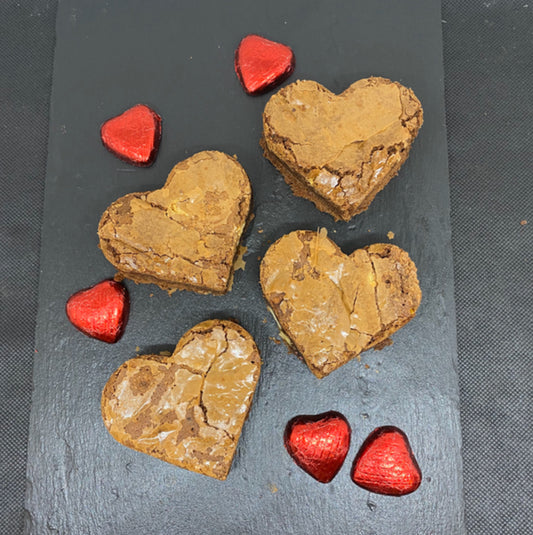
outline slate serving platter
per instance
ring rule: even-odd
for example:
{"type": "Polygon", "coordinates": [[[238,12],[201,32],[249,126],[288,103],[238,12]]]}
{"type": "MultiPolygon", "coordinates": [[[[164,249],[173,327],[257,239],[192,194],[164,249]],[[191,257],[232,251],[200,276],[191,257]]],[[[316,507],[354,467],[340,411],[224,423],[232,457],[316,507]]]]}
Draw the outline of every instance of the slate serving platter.
{"type": "Polygon", "coordinates": [[[41,274],[28,463],[26,533],[75,534],[251,533],[258,534],[464,534],[460,438],[446,140],[444,113],[440,2],[427,0],[318,2],[273,0],[262,2],[212,2],[61,1],[58,13],[41,260],[41,274]],[[289,80],[312,79],[339,93],[362,76],[381,75],[412,87],[424,106],[425,122],[404,167],[366,211],[349,222],[336,223],[305,200],[294,196],[277,171],[263,158],[258,143],[261,132],[261,112],[270,94],[251,98],[244,93],[233,71],[233,53],[242,36],[255,32],[293,47],[297,68],[289,80]],[[113,346],[84,337],[69,324],[63,311],[66,300],[74,292],[115,274],[98,249],[96,229],[102,211],[121,194],[159,188],[174,164],[204,148],[236,154],[250,177],[254,196],[254,218],[244,237],[246,268],[237,272],[231,293],[217,297],[179,291],[170,297],[155,286],[127,284],[131,297],[131,315],[124,337],[113,346]],[[124,361],[136,355],[173,349],[183,333],[201,320],[234,317],[254,336],[264,360],[261,378],[228,480],[221,482],[176,467],[121,446],[107,433],[100,416],[100,393],[110,374],[124,361]],[[268,313],[258,285],[259,261],[271,242],[290,230],[324,228],[346,253],[373,242],[388,242],[388,230],[396,234],[392,242],[407,250],[417,265],[424,298],[416,318],[393,337],[394,346],[366,353],[320,381],[280,342],[276,325],[268,313]],[[399,425],[408,435],[424,476],[418,492],[401,498],[374,495],[355,486],[348,475],[356,451],[371,430],[380,425],[399,425]],[[295,415],[328,411],[341,411],[352,425],[352,445],[343,468],[331,484],[321,485],[298,468],[285,451],[282,438],[285,423],[295,415]],[[151,168],[141,170],[118,161],[101,146],[98,132],[101,122],[140,101],[150,105],[163,117],[163,137],[158,158],[151,168]]]}

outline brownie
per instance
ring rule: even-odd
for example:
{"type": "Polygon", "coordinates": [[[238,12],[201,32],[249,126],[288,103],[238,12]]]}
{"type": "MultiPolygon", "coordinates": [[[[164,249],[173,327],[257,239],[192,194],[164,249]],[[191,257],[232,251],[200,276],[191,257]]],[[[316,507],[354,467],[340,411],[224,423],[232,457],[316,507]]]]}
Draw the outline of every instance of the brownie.
{"type": "Polygon", "coordinates": [[[120,198],[107,208],[101,218],[98,229],[101,250],[107,259],[117,268],[119,277],[125,277],[139,283],[154,283],[166,290],[186,289],[201,293],[223,294],[229,290],[233,271],[233,267],[242,233],[249,215],[251,203],[251,188],[247,175],[237,160],[223,153],[214,151],[203,151],[175,165],[162,189],[140,193],[131,193],[120,198]]]}
{"type": "Polygon", "coordinates": [[[346,256],[324,231],[317,232],[298,230],[283,236],[270,247],[261,262],[260,279],[263,293],[285,335],[316,376],[322,378],[369,348],[378,346],[414,317],[421,299],[416,267],[405,251],[392,244],[374,244],[346,256]]]}
{"type": "Polygon", "coordinates": [[[260,371],[261,361],[255,342],[249,333],[236,323],[224,320],[209,320],[195,326],[181,338],[172,356],[146,355],[128,360],[114,372],[103,389],[101,401],[102,416],[109,433],[121,444],[183,468],[222,480],[227,477],[242,429],[250,408],[260,371]]]}
{"type": "Polygon", "coordinates": [[[349,220],[355,215],[367,209],[376,195],[396,175],[408,156],[412,144],[423,121],[422,106],[412,90],[384,78],[373,77],[357,81],[339,95],[335,95],[315,81],[298,81],[283,88],[269,99],[263,112],[263,134],[261,142],[265,157],[280,171],[295,194],[312,201],[318,209],[331,215],[337,220],[349,220]]]}

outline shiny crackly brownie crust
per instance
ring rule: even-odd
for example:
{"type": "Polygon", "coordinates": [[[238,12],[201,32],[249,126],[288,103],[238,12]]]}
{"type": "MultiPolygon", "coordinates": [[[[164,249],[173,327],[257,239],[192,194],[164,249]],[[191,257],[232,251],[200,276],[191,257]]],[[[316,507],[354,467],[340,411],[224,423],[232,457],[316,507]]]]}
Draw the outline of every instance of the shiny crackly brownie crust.
{"type": "Polygon", "coordinates": [[[282,237],[269,248],[261,263],[260,278],[263,293],[284,332],[310,369],[318,378],[322,378],[366,350],[378,346],[414,317],[421,299],[416,267],[405,251],[392,244],[374,244],[346,256],[322,229],[319,233],[310,231],[296,231],[282,237]]]}
{"type": "Polygon", "coordinates": [[[396,175],[408,156],[412,144],[423,122],[422,106],[412,90],[385,78],[371,77],[356,82],[338,96],[314,81],[298,81],[283,88],[270,98],[263,113],[263,135],[260,142],[265,156],[280,171],[295,194],[312,201],[318,209],[330,214],[337,220],[347,220],[367,209],[376,195],[396,175]]]}
{"type": "Polygon", "coordinates": [[[195,326],[182,337],[172,356],[148,355],[140,356],[127,361],[114,372],[103,389],[101,407],[103,420],[111,435],[121,444],[186,469],[219,479],[225,479],[229,471],[244,422],[249,412],[260,371],[261,361],[255,342],[247,331],[234,322],[223,320],[209,320],[195,326]]]}
{"type": "Polygon", "coordinates": [[[127,278],[139,283],[153,283],[166,290],[190,290],[200,293],[225,294],[229,289],[239,243],[250,212],[251,200],[251,187],[245,171],[237,161],[224,153],[213,151],[203,151],[175,165],[169,176],[164,187],[158,190],[125,195],[110,205],[101,217],[98,229],[101,250],[105,256],[118,270],[118,278],[127,278]]]}

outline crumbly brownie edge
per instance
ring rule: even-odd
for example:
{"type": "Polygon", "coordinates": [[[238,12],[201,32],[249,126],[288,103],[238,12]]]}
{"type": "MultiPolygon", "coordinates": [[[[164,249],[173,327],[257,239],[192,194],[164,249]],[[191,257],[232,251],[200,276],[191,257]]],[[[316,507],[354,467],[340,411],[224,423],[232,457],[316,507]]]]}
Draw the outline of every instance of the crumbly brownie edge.
{"type": "Polygon", "coordinates": [[[260,145],[263,150],[263,154],[282,175],[287,183],[291,188],[294,195],[304,198],[314,203],[318,210],[327,213],[333,217],[335,221],[342,220],[348,221],[351,216],[347,217],[345,213],[341,211],[334,205],[326,199],[318,194],[314,189],[310,188],[305,179],[292,170],[280,159],[272,152],[268,148],[267,144],[263,136],[260,141],[260,145]]]}

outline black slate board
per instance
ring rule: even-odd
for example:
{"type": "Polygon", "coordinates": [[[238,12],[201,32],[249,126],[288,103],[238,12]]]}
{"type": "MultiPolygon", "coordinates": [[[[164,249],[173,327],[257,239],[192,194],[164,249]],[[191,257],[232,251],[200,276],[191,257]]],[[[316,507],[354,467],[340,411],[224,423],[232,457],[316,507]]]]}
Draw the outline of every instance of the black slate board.
{"type": "Polygon", "coordinates": [[[40,294],[29,449],[26,532],[36,533],[320,533],[347,534],[464,533],[454,311],[439,2],[423,0],[310,3],[273,1],[263,3],[206,1],[172,6],[165,2],[131,2],[120,4],[65,1],[59,7],[42,243],[40,294]],[[298,60],[294,79],[315,79],[337,93],[358,78],[379,74],[411,86],[423,103],[426,119],[410,158],[399,174],[366,211],[348,223],[336,223],[305,200],[296,197],[260,152],[261,111],[269,95],[252,99],[244,94],[233,72],[233,52],[241,37],[252,31],[291,45],[298,60]],[[128,285],[132,298],[131,316],[125,335],[114,347],[86,338],[72,328],[64,316],[64,303],[70,294],[114,273],[97,248],[96,226],[103,209],[122,194],[160,187],[174,163],[208,147],[237,155],[253,182],[255,218],[243,241],[248,249],[246,270],[237,272],[232,293],[219,298],[183,292],[169,296],[155,287],[128,285]],[[137,353],[172,349],[186,329],[209,317],[235,317],[254,335],[265,361],[260,382],[228,481],[221,482],[183,470],[120,446],[107,434],[99,414],[100,390],[116,367],[137,353]],[[258,286],[258,260],[270,243],[289,230],[324,227],[346,252],[375,241],[386,241],[389,229],[396,233],[393,242],[407,250],[418,266],[424,299],[416,319],[394,336],[394,346],[366,354],[319,382],[283,345],[272,342],[278,331],[267,311],[258,286]],[[372,429],[389,423],[406,430],[425,477],[418,492],[402,498],[378,496],[359,489],[349,480],[349,467],[358,447],[372,429]],[[353,428],[352,447],[342,471],[330,485],[320,485],[296,467],[283,448],[282,435],[285,424],[295,414],[337,410],[345,414],[353,428]],[[102,148],[97,131],[102,121],[141,100],[164,116],[163,139],[158,159],[151,169],[135,169],[117,160],[102,148]]]}

